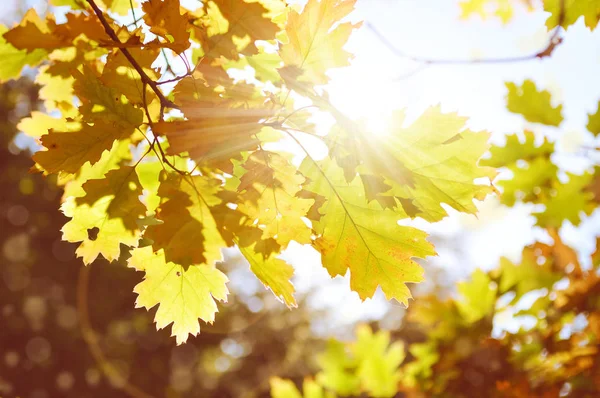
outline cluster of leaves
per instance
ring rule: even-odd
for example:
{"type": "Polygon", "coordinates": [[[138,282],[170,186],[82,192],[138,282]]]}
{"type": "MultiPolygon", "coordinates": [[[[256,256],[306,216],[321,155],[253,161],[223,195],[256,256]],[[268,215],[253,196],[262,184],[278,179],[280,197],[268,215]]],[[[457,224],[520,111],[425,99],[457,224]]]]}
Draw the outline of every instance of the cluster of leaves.
{"type": "MultiPolygon", "coordinates": [[[[321,347],[321,342],[309,333],[309,322],[315,315],[304,305],[292,312],[277,304],[272,295],[251,280],[244,283],[244,289],[231,288],[235,295],[220,309],[214,325],[207,325],[201,338],[183,346],[174,346],[167,330],[155,331],[152,322],[152,313],[134,309],[135,294],[130,290],[139,280],[138,273],[126,267],[125,261],[108,262],[101,259],[85,269],[75,254],[76,244],[61,241],[60,227],[68,220],[57,209],[60,204],[61,192],[53,178],[29,173],[31,154],[28,150],[19,151],[12,141],[18,131],[14,123],[38,106],[38,88],[27,78],[0,85],[0,181],[4,188],[0,193],[0,337],[2,352],[0,359],[0,397],[46,396],[71,398],[175,396],[198,397],[216,396],[230,398],[242,396],[259,397],[268,395],[269,376],[277,371],[289,377],[299,377],[312,371],[309,360],[312,352],[303,347],[321,347]]],[[[228,258],[221,268],[228,271],[239,269],[239,258],[228,258]]]]}
{"type": "MultiPolygon", "coordinates": [[[[599,204],[598,187],[599,169],[595,168],[593,172],[587,171],[580,175],[561,171],[552,160],[552,156],[555,152],[555,144],[544,137],[536,142],[535,133],[526,130],[520,137],[516,134],[507,136],[505,146],[491,148],[491,158],[483,160],[482,163],[493,167],[504,168],[512,174],[511,178],[497,182],[504,189],[500,201],[507,206],[512,206],[518,201],[542,205],[544,210],[534,212],[539,227],[556,229],[561,227],[565,220],[577,227],[585,215],[590,215],[599,204]]],[[[507,110],[520,114],[528,121],[558,128],[563,120],[562,111],[563,104],[553,106],[550,93],[545,90],[539,91],[531,80],[525,80],[521,86],[508,82],[507,110]]],[[[597,112],[588,114],[587,128],[592,135],[597,136],[599,132],[598,120],[600,116],[600,102],[597,112]]]]}
{"type": "MultiPolygon", "coordinates": [[[[592,29],[596,28],[600,19],[600,6],[597,2],[585,0],[543,0],[542,2],[544,11],[550,13],[546,21],[546,28],[551,29],[560,26],[566,29],[582,17],[586,26],[592,29]]],[[[460,4],[463,18],[468,18],[475,14],[484,19],[490,16],[499,18],[504,24],[508,23],[513,18],[516,6],[520,6],[530,10],[537,6],[537,2],[530,0],[462,0],[460,4]]]]}
{"type": "Polygon", "coordinates": [[[419,298],[408,310],[406,321],[389,347],[390,338],[387,332],[372,334],[368,326],[357,329],[357,342],[350,344],[332,341],[325,352],[317,359],[322,371],[304,383],[304,396],[299,392],[291,381],[273,378],[271,385],[273,398],[356,396],[393,397],[398,391],[410,396],[469,397],[476,391],[478,396],[501,397],[561,396],[592,397],[600,392],[598,341],[600,335],[600,249],[591,256],[591,266],[587,268],[581,266],[574,251],[555,234],[552,246],[537,242],[523,249],[521,263],[515,264],[503,257],[498,268],[486,273],[480,270],[474,272],[470,281],[459,284],[458,297],[444,301],[433,295],[419,298]],[[514,324],[506,330],[500,329],[510,318],[514,324]]]}
{"type": "Polygon", "coordinates": [[[332,276],[350,274],[350,287],[363,299],[371,297],[380,286],[387,298],[406,304],[411,295],[405,283],[421,282],[424,273],[414,259],[435,254],[423,231],[398,224],[400,219],[420,217],[433,222],[446,217],[442,202],[461,212],[475,213],[474,199],[480,200],[495,189],[489,182],[495,175],[494,168],[477,166],[478,160],[487,150],[488,133],[465,130],[465,119],[433,108],[407,127],[399,110],[388,137],[371,137],[366,127],[343,114],[330,103],[322,86],[328,82],[327,70],[348,65],[352,56],[342,48],[359,23],[345,22],[356,0],[311,0],[300,10],[277,0],[212,0],[187,10],[176,0],[149,0],[129,9],[120,1],[74,1],[52,0],[50,4],[71,6],[60,24],[51,13],[43,20],[31,8],[20,23],[2,35],[2,53],[12,55],[0,74],[2,80],[16,76],[24,65],[37,66],[37,78],[46,112],[34,112],[20,123],[20,129],[40,142],[44,148],[34,155],[35,170],[57,176],[64,189],[62,212],[70,219],[62,229],[64,241],[79,243],[77,254],[87,265],[100,256],[110,261],[127,258],[129,266],[145,273],[144,280],[135,287],[137,307],[158,307],[155,320],[160,329],[172,323],[172,333],[180,344],[199,332],[199,319],[213,323],[218,301],[228,300],[227,276],[217,268],[224,248],[237,246],[259,280],[290,307],[296,306],[291,278],[294,269],[277,256],[293,241],[311,246],[321,254],[323,265],[332,276]],[[336,122],[329,134],[317,134],[309,119],[317,113],[328,113],[336,122]],[[328,152],[324,158],[316,158],[307,143],[309,138],[328,152]],[[244,80],[234,80],[231,76],[242,67],[253,72],[244,80]],[[186,73],[176,76],[171,65],[178,60],[187,67],[186,73]],[[303,101],[312,105],[304,108],[293,104],[303,101]],[[124,12],[135,19],[124,23],[124,12]]]}
{"type": "MultiPolygon", "coordinates": [[[[515,263],[503,257],[496,268],[488,272],[476,269],[468,282],[459,283],[457,297],[445,300],[435,295],[421,297],[407,310],[405,322],[395,334],[394,342],[388,347],[390,339],[386,332],[371,333],[369,328],[362,327],[357,330],[357,342],[349,345],[334,340],[318,361],[323,370],[313,379],[305,379],[303,396],[292,381],[273,378],[271,385],[273,398],[356,396],[391,397],[399,393],[409,397],[435,396],[444,397],[464,397],[473,396],[504,397],[559,396],[592,397],[600,395],[600,362],[598,352],[600,332],[600,237],[596,243],[596,250],[587,261],[581,261],[576,250],[564,243],[561,237],[564,225],[578,226],[600,205],[599,168],[577,174],[563,172],[553,159],[557,151],[553,142],[543,135],[525,131],[521,134],[507,135],[504,145],[492,147],[489,155],[480,165],[506,170],[510,176],[496,183],[502,191],[500,202],[510,208],[518,202],[534,204],[532,214],[537,220],[536,227],[544,231],[552,243],[536,242],[524,248],[520,262],[515,263]],[[364,357],[360,347],[369,337],[372,350],[364,357]]],[[[559,129],[563,120],[562,104],[553,104],[550,92],[538,89],[533,81],[527,80],[521,84],[507,83],[506,109],[522,116],[529,122],[559,129]]],[[[587,114],[587,130],[595,137],[599,135],[600,103],[597,111],[587,114]]]]}

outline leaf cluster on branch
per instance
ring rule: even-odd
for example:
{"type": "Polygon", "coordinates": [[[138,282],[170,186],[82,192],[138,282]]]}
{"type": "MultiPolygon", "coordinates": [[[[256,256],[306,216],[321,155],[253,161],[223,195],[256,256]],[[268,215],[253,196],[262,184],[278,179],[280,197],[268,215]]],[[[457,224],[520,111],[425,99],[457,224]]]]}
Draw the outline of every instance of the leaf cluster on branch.
{"type": "Polygon", "coordinates": [[[57,174],[65,190],[61,211],[70,219],[62,229],[63,240],[79,243],[77,253],[87,265],[100,256],[110,261],[129,257],[129,266],[146,274],[136,289],[138,307],[158,307],[155,323],[162,328],[170,324],[179,344],[199,331],[198,318],[212,323],[218,302],[228,300],[227,277],[217,268],[224,248],[236,246],[250,264],[250,270],[288,306],[295,307],[294,288],[290,281],[294,269],[278,256],[292,241],[311,246],[321,254],[323,265],[332,276],[350,274],[350,286],[362,299],[371,298],[379,286],[388,298],[407,304],[411,295],[406,284],[420,282],[424,273],[414,259],[435,254],[423,231],[398,224],[401,219],[419,217],[435,222],[447,216],[442,203],[466,213],[475,213],[474,199],[481,200],[495,189],[489,182],[495,175],[494,169],[476,165],[487,148],[488,133],[465,130],[465,119],[433,108],[408,127],[399,111],[388,137],[374,138],[364,123],[349,118],[331,104],[322,86],[329,82],[328,70],[349,65],[352,55],[342,49],[352,32],[361,25],[347,20],[354,7],[355,0],[310,0],[302,9],[277,1],[213,0],[192,10],[182,7],[178,0],[148,0],[130,13],[137,18],[130,24],[123,23],[124,2],[68,1],[70,8],[61,24],[50,13],[44,20],[30,9],[20,23],[2,36],[15,64],[2,77],[16,75],[23,65],[38,66],[38,81],[47,113],[36,112],[20,123],[24,131],[39,140],[44,149],[34,154],[35,169],[46,174],[57,174]],[[337,121],[328,135],[316,134],[309,118],[317,113],[327,113],[337,121]],[[161,52],[169,61],[181,60],[187,71],[175,77],[171,66],[158,68],[161,52]],[[255,73],[243,81],[234,79],[230,72],[240,65],[250,65],[255,73]],[[308,135],[327,151],[327,156],[318,159],[306,142],[308,135]],[[301,109],[294,104],[303,98],[313,106],[301,109]],[[167,82],[175,87],[164,91],[167,82]],[[473,182],[484,177],[488,182],[473,182]]]}

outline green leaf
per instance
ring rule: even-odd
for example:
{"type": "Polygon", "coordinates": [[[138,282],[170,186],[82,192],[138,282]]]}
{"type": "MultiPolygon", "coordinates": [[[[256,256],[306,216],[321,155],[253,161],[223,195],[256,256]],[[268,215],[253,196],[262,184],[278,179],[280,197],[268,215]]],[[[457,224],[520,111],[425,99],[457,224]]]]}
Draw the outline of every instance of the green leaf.
{"type": "Polygon", "coordinates": [[[369,129],[344,118],[337,118],[340,125],[333,130],[329,137],[330,156],[343,168],[348,181],[354,179],[357,172],[362,176],[369,201],[375,199],[387,207],[394,207],[400,215],[419,216],[428,221],[439,221],[448,215],[442,206],[442,202],[459,211],[474,214],[478,210],[472,200],[482,200],[495,188],[481,179],[492,180],[497,173],[491,167],[478,167],[479,158],[488,150],[489,133],[464,130],[466,119],[455,114],[443,114],[438,106],[429,109],[408,127],[404,127],[404,111],[394,112],[388,135],[370,134],[369,129]]]}
{"type": "Polygon", "coordinates": [[[218,310],[215,299],[226,303],[228,292],[226,285],[228,278],[212,265],[203,264],[191,266],[185,269],[182,265],[166,261],[163,251],[154,252],[150,246],[142,248],[134,249],[128,263],[131,268],[145,272],[144,280],[134,287],[134,292],[138,294],[136,301],[136,307],[144,307],[148,310],[154,306],[159,305],[155,318],[157,329],[161,329],[172,323],[171,335],[176,337],[177,344],[185,343],[190,335],[197,335],[200,331],[198,318],[208,323],[214,322],[215,314],[218,310]]]}
{"type": "Polygon", "coordinates": [[[542,192],[546,192],[552,180],[556,178],[557,168],[551,161],[549,157],[554,151],[554,143],[550,143],[545,137],[540,145],[535,144],[535,135],[529,131],[525,131],[525,139],[522,143],[516,134],[507,136],[504,147],[497,146],[491,147],[491,158],[482,160],[482,164],[497,167],[505,167],[513,173],[512,178],[497,182],[504,189],[500,201],[507,206],[513,206],[516,201],[534,202],[538,201],[542,192]]]}
{"type": "Polygon", "coordinates": [[[331,276],[344,275],[350,269],[350,286],[363,300],[372,296],[379,285],[389,300],[393,298],[406,305],[411,295],[405,283],[416,283],[423,280],[422,269],[412,258],[417,257],[422,258],[435,253],[431,244],[426,241],[426,233],[417,229],[398,225],[399,216],[390,210],[384,210],[376,203],[367,203],[361,180],[357,177],[349,185],[346,181],[342,170],[330,158],[316,163],[308,157],[303,163],[300,170],[310,182],[305,186],[306,190],[327,197],[327,202],[319,209],[322,215],[319,220],[313,220],[313,229],[319,234],[313,246],[322,254],[322,263],[331,276]]]}
{"type": "Polygon", "coordinates": [[[598,136],[600,133],[600,100],[598,103],[598,108],[595,114],[589,113],[588,116],[588,121],[587,128],[594,136],[598,136]]]}
{"type": "Polygon", "coordinates": [[[523,115],[525,119],[531,122],[544,124],[552,126],[559,126],[563,119],[562,112],[562,105],[553,107],[551,103],[551,94],[548,90],[538,91],[534,82],[530,80],[525,80],[521,86],[518,86],[514,83],[510,82],[504,83],[508,89],[507,102],[507,107],[509,111],[523,115]]]}
{"type": "Polygon", "coordinates": [[[535,141],[535,134],[530,131],[524,131],[524,141],[519,138],[519,135],[513,134],[506,136],[506,141],[503,147],[493,146],[490,150],[491,156],[487,159],[482,159],[481,164],[486,166],[497,167],[512,167],[517,161],[522,160],[529,161],[539,157],[549,158],[554,151],[554,143],[549,142],[545,136],[539,147],[535,141]]]}
{"type": "Polygon", "coordinates": [[[497,287],[491,281],[488,275],[479,268],[471,275],[471,280],[467,282],[458,283],[458,291],[462,298],[457,303],[459,310],[466,321],[472,323],[478,321],[492,313],[495,308],[497,287]]]}
{"type": "Polygon", "coordinates": [[[334,391],[341,396],[356,395],[360,394],[360,380],[355,373],[354,369],[356,365],[354,359],[350,357],[343,343],[330,339],[327,344],[326,351],[317,356],[317,362],[321,369],[316,378],[317,382],[326,388],[334,391]]]}
{"type": "Polygon", "coordinates": [[[404,361],[405,356],[404,347],[401,342],[396,342],[390,345],[390,337],[389,332],[381,331],[375,334],[368,326],[364,325],[357,328],[357,340],[352,346],[352,350],[358,363],[357,374],[361,381],[361,385],[363,390],[369,393],[370,397],[392,397],[396,394],[401,377],[401,373],[399,369],[400,364],[404,361]]]}
{"type": "Polygon", "coordinates": [[[550,259],[541,265],[537,263],[538,258],[535,254],[535,250],[531,248],[524,248],[522,259],[520,264],[515,264],[503,256],[500,260],[500,273],[501,277],[498,291],[502,294],[510,290],[514,290],[516,295],[512,302],[517,301],[525,294],[533,290],[544,288],[551,288],[555,282],[561,279],[561,275],[553,272],[550,259]]]}
{"type": "Polygon", "coordinates": [[[534,213],[538,221],[538,225],[545,227],[554,227],[559,228],[566,219],[576,226],[580,223],[582,214],[590,215],[597,205],[591,202],[595,194],[586,190],[592,181],[593,175],[589,173],[578,175],[567,172],[568,182],[562,183],[556,179],[553,182],[552,187],[541,202],[546,207],[544,211],[534,213]]]}

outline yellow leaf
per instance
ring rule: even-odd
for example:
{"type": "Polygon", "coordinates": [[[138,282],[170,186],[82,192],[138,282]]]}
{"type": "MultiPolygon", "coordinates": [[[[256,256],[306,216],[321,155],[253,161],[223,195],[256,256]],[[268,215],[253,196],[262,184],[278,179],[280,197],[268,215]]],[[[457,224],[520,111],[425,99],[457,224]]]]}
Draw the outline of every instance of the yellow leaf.
{"type": "Polygon", "coordinates": [[[596,28],[600,19],[600,3],[595,0],[546,0],[543,2],[544,6],[544,10],[551,14],[546,21],[546,25],[548,29],[552,29],[556,27],[560,19],[562,4],[564,1],[564,14],[561,26],[566,29],[577,21],[582,16],[586,26],[592,30],[596,28]]]}
{"type": "Polygon", "coordinates": [[[114,89],[106,86],[91,68],[85,67],[83,73],[77,71],[74,75],[75,79],[74,87],[75,93],[83,103],[79,108],[80,113],[88,120],[102,120],[107,122],[112,121],[115,126],[120,126],[131,134],[143,121],[143,110],[123,101],[121,97],[121,93],[114,89]]]}
{"type": "Polygon", "coordinates": [[[87,195],[77,198],[69,196],[61,208],[64,214],[72,219],[62,227],[63,239],[69,242],[82,242],[76,250],[76,254],[83,259],[85,264],[90,264],[101,254],[109,261],[119,259],[121,244],[136,248],[142,233],[135,221],[145,214],[145,208],[139,200],[142,190],[134,168],[123,166],[121,168],[108,172],[103,179],[107,181],[89,180],[83,187],[87,195]],[[102,185],[107,189],[103,192],[102,185]],[[86,198],[88,193],[90,197],[86,198]]]}
{"type": "Polygon", "coordinates": [[[191,158],[200,163],[209,165],[230,173],[232,172],[231,158],[239,158],[241,152],[256,149],[258,142],[256,135],[262,127],[260,121],[272,115],[273,110],[254,100],[254,87],[247,87],[242,84],[234,85],[222,68],[209,67],[203,70],[204,74],[199,74],[182,80],[175,89],[175,99],[188,120],[169,122],[159,122],[154,125],[154,131],[167,137],[170,145],[169,153],[176,154],[187,152],[191,158]],[[220,85],[224,90],[214,91],[220,85]]]}
{"type": "MultiPolygon", "coordinates": [[[[490,15],[493,15],[501,19],[504,24],[507,24],[512,18],[514,13],[513,4],[519,2],[519,0],[464,0],[459,3],[462,12],[461,17],[466,19],[474,14],[478,14],[483,20],[490,15]]],[[[526,5],[531,0],[522,0],[522,4],[526,5]]]]}
{"type": "Polygon", "coordinates": [[[23,50],[27,50],[28,53],[38,49],[42,49],[50,51],[59,48],[67,46],[71,44],[71,40],[53,35],[50,28],[47,23],[38,16],[35,9],[31,8],[25,14],[21,23],[4,34],[4,39],[18,49],[23,50]]]}
{"type": "Polygon", "coordinates": [[[239,209],[250,217],[252,221],[256,221],[263,232],[262,239],[273,238],[284,249],[293,240],[302,244],[311,243],[311,230],[302,219],[315,201],[296,197],[305,179],[289,161],[277,153],[260,150],[253,153],[242,166],[247,170],[241,177],[241,183],[237,190],[241,193],[242,201],[239,205],[239,209]]]}
{"type": "Polygon", "coordinates": [[[356,0],[309,0],[301,13],[290,11],[287,24],[285,29],[290,43],[283,44],[280,49],[280,56],[286,66],[293,66],[301,68],[304,72],[300,80],[307,81],[313,84],[325,84],[329,80],[325,72],[330,69],[349,65],[351,55],[342,49],[353,30],[358,28],[361,24],[341,23],[334,28],[335,24],[348,15],[354,8],[356,0]]]}
{"type": "Polygon", "coordinates": [[[0,64],[0,82],[3,82],[18,76],[25,65],[35,66],[41,62],[48,53],[44,50],[39,49],[31,52],[28,52],[24,50],[19,50],[9,43],[6,40],[2,35],[9,30],[4,26],[0,24],[0,54],[2,54],[2,61],[0,64]]]}
{"type": "Polygon", "coordinates": [[[294,272],[294,268],[281,259],[276,258],[276,254],[272,254],[265,258],[262,254],[255,252],[253,247],[240,247],[241,252],[250,264],[250,269],[266,287],[270,289],[276,297],[284,302],[290,308],[297,306],[296,301],[293,295],[295,291],[294,287],[290,280],[294,272]]]}
{"type": "Polygon", "coordinates": [[[137,0],[101,0],[106,4],[110,11],[123,16],[127,15],[132,7],[137,7],[137,0]]]}
{"type": "Polygon", "coordinates": [[[51,132],[42,136],[41,141],[42,145],[47,148],[47,151],[40,151],[33,155],[33,159],[48,173],[55,173],[60,171],[64,171],[70,173],[76,173],[88,160],[92,165],[99,160],[103,152],[111,148],[115,140],[124,138],[129,136],[129,132],[124,131],[120,128],[116,127],[111,123],[101,121],[97,121],[94,125],[82,124],[81,129],[73,132],[59,132],[51,130],[51,132]]]}
{"type": "Polygon", "coordinates": [[[122,166],[118,169],[109,171],[102,179],[91,179],[85,182],[82,186],[87,195],[75,199],[78,205],[86,204],[93,206],[98,201],[111,194],[115,195],[106,209],[106,214],[109,219],[117,218],[122,220],[125,227],[130,230],[135,230],[139,229],[137,222],[146,214],[146,208],[141,202],[139,198],[142,194],[142,186],[138,178],[137,173],[135,168],[130,166],[122,166]]]}
{"type": "Polygon", "coordinates": [[[80,130],[80,124],[76,122],[70,122],[63,118],[55,118],[45,113],[38,111],[33,111],[30,117],[22,119],[17,125],[18,129],[29,136],[34,138],[38,138],[45,134],[48,134],[49,130],[70,132],[80,130]]]}
{"type": "Polygon", "coordinates": [[[48,72],[48,67],[44,66],[39,69],[39,72],[35,79],[36,83],[41,85],[39,93],[40,99],[44,100],[44,105],[48,111],[59,109],[61,109],[62,104],[69,104],[68,107],[72,106],[74,94],[73,89],[74,78],[70,76],[68,77],[54,76],[48,72]]]}
{"type": "Polygon", "coordinates": [[[158,194],[163,200],[158,209],[156,217],[164,223],[147,227],[144,237],[153,241],[152,245],[155,251],[164,250],[164,255],[167,261],[175,262],[184,266],[205,263],[211,264],[222,259],[221,249],[227,247],[218,230],[209,206],[218,204],[222,201],[216,196],[220,182],[203,176],[195,176],[183,177],[178,174],[172,174],[168,176],[163,175],[158,194]]]}
{"type": "Polygon", "coordinates": [[[360,179],[356,178],[350,183],[346,182],[342,170],[329,159],[317,163],[307,158],[300,169],[302,173],[310,182],[305,186],[306,190],[319,194],[327,198],[327,202],[320,208],[322,215],[319,220],[313,220],[313,227],[319,236],[313,245],[321,253],[323,265],[331,276],[344,275],[350,270],[350,286],[363,300],[372,297],[379,285],[388,299],[393,298],[406,305],[411,294],[405,283],[417,283],[423,281],[423,273],[421,268],[412,258],[422,258],[435,254],[432,245],[426,241],[426,233],[417,229],[398,225],[399,216],[390,210],[384,210],[374,202],[368,204],[363,194],[364,190],[360,179]]]}
{"type": "Polygon", "coordinates": [[[458,308],[466,322],[472,323],[477,321],[492,314],[495,306],[497,295],[497,287],[486,273],[478,268],[471,276],[471,280],[467,282],[462,282],[458,284],[458,290],[462,300],[457,301],[458,308]]]}
{"type": "Polygon", "coordinates": [[[230,43],[224,47],[231,51],[222,51],[217,55],[223,55],[228,58],[237,59],[240,51],[244,54],[254,54],[258,52],[255,42],[257,40],[264,40],[266,41],[275,39],[275,35],[279,31],[279,27],[266,16],[268,11],[262,4],[255,2],[247,2],[243,0],[213,0],[210,2],[216,4],[222,15],[228,22],[228,26],[226,31],[221,30],[219,35],[214,35],[210,37],[208,46],[211,50],[212,57],[216,57],[215,49],[217,45],[222,47],[224,42],[230,43]],[[249,41],[248,45],[240,49],[235,45],[234,40],[235,37],[243,39],[247,37],[249,41]]]}
{"type": "Polygon", "coordinates": [[[190,335],[196,336],[200,332],[199,319],[212,324],[218,311],[215,299],[226,303],[228,292],[226,285],[228,281],[227,277],[212,265],[193,265],[186,269],[175,263],[166,261],[163,250],[154,253],[151,247],[145,247],[132,250],[132,255],[128,262],[129,266],[145,273],[145,279],[134,287],[134,292],[138,294],[136,301],[136,307],[143,307],[149,309],[159,304],[155,317],[157,329],[161,329],[172,323],[171,336],[175,336],[177,344],[185,343],[190,335]]]}
{"type": "MultiPolygon", "coordinates": [[[[144,103],[144,99],[148,105],[157,97],[149,86],[145,85],[146,89],[145,98],[143,91],[144,85],[139,74],[131,65],[121,51],[116,51],[109,54],[100,79],[104,85],[113,89],[117,93],[124,95],[133,104],[140,105],[144,103]]],[[[151,65],[156,59],[160,51],[158,48],[134,48],[127,50],[150,79],[158,80],[159,76],[151,65]]]]}
{"type": "Polygon", "coordinates": [[[186,14],[180,14],[180,4],[179,0],[148,0],[142,4],[142,8],[145,13],[143,17],[151,32],[163,38],[168,42],[164,45],[177,53],[185,51],[190,45],[189,38],[188,23],[186,14]]]}

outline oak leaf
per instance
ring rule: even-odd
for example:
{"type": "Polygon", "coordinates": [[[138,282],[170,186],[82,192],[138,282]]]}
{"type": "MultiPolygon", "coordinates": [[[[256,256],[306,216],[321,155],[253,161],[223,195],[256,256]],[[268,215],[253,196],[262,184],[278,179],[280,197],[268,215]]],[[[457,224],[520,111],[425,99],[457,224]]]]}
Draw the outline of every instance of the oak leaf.
{"type": "Polygon", "coordinates": [[[53,20],[49,20],[50,25],[38,16],[35,9],[31,8],[25,14],[20,24],[2,35],[6,41],[19,50],[25,50],[29,53],[36,50],[42,49],[48,51],[71,45],[71,40],[54,35],[52,31],[56,25],[53,20]]]}
{"type": "Polygon", "coordinates": [[[240,53],[248,55],[255,54],[259,51],[254,43],[258,40],[273,40],[280,28],[266,16],[268,9],[258,2],[249,2],[242,0],[212,0],[211,3],[217,6],[222,16],[227,22],[227,29],[219,32],[206,38],[204,43],[209,53],[209,58],[216,58],[221,55],[231,59],[238,59],[240,53]],[[249,40],[248,44],[239,49],[235,42],[235,38],[249,40]]]}
{"type": "Polygon", "coordinates": [[[188,28],[188,21],[185,13],[181,14],[179,0],[149,0],[142,3],[142,8],[145,14],[143,16],[144,20],[149,27],[151,32],[163,38],[168,42],[164,45],[177,53],[181,53],[187,49],[190,45],[189,39],[190,35],[188,28]]]}
{"type": "Polygon", "coordinates": [[[227,284],[228,278],[213,265],[204,264],[191,266],[186,269],[179,264],[167,261],[163,251],[153,252],[151,247],[133,249],[131,257],[128,261],[129,267],[145,272],[144,280],[134,287],[134,291],[138,296],[136,300],[136,307],[143,307],[149,310],[158,304],[154,320],[158,330],[172,324],[171,335],[176,337],[177,344],[185,343],[190,335],[196,336],[200,331],[199,319],[208,323],[213,323],[218,309],[215,300],[226,302],[228,293],[227,284]]]}
{"type": "Polygon", "coordinates": [[[80,130],[69,132],[60,132],[52,130],[41,137],[41,143],[47,150],[38,152],[33,155],[33,159],[48,173],[56,173],[62,171],[70,173],[76,173],[88,160],[92,165],[99,160],[103,152],[111,148],[115,140],[127,137],[130,133],[111,123],[98,120],[94,125],[82,124],[80,130]]]}
{"type": "Polygon", "coordinates": [[[599,100],[597,110],[594,114],[590,113],[588,115],[588,122],[586,128],[587,126],[588,131],[592,133],[595,137],[596,136],[600,135],[600,102],[599,100]]]}
{"type": "Polygon", "coordinates": [[[176,263],[186,267],[195,264],[211,264],[222,259],[221,249],[226,246],[218,230],[209,206],[216,205],[221,201],[216,195],[219,189],[219,182],[202,176],[193,176],[185,177],[178,174],[173,174],[166,176],[162,174],[158,194],[163,199],[157,210],[156,218],[163,223],[156,225],[150,225],[143,236],[151,240],[154,251],[163,250],[166,261],[176,263]]]}
{"type": "Polygon", "coordinates": [[[274,238],[284,250],[292,240],[302,244],[310,243],[311,230],[302,219],[307,213],[314,201],[296,197],[306,179],[282,155],[272,152],[260,150],[251,154],[243,165],[246,172],[241,177],[241,182],[238,190],[241,194],[240,211],[248,215],[252,221],[256,221],[263,232],[262,239],[274,238]]]}
{"type": "Polygon", "coordinates": [[[0,82],[17,77],[20,73],[24,66],[28,65],[33,67],[37,65],[46,57],[47,53],[44,49],[36,49],[30,52],[16,48],[5,39],[2,35],[8,31],[6,27],[0,24],[0,54],[2,54],[2,62],[0,65],[0,82]]]}
{"type": "Polygon", "coordinates": [[[121,93],[114,89],[106,86],[96,73],[89,67],[84,69],[84,73],[79,72],[75,72],[74,93],[81,99],[82,104],[79,108],[79,112],[88,120],[95,120],[112,121],[116,128],[119,127],[130,134],[143,122],[143,111],[132,104],[124,101],[121,93]]]}
{"type": "Polygon", "coordinates": [[[533,81],[529,80],[525,80],[521,86],[517,86],[515,83],[507,82],[506,86],[508,90],[507,101],[507,108],[510,112],[521,114],[527,120],[531,122],[544,124],[552,126],[559,126],[563,119],[562,112],[562,105],[552,106],[551,101],[551,94],[547,90],[539,91],[533,81]]]}
{"type": "Polygon", "coordinates": [[[289,41],[281,45],[279,52],[281,58],[286,66],[295,66],[305,71],[300,79],[314,84],[326,84],[329,79],[325,72],[330,69],[349,65],[352,55],[343,49],[352,31],[360,26],[360,24],[340,23],[338,22],[353,11],[356,0],[309,0],[300,14],[294,10],[289,11],[288,19],[285,30],[289,41]]]}
{"type": "Polygon", "coordinates": [[[64,214],[72,219],[62,227],[63,239],[69,242],[82,242],[76,250],[76,254],[83,259],[84,264],[91,264],[101,253],[109,262],[118,259],[121,252],[121,245],[136,247],[141,236],[141,230],[134,222],[145,213],[145,208],[139,200],[142,190],[134,168],[122,165],[120,169],[109,171],[104,177],[105,181],[90,180],[82,185],[86,195],[79,197],[70,196],[64,203],[61,208],[64,214]],[[102,184],[114,188],[111,190],[101,190],[102,184]],[[85,197],[90,194],[90,198],[85,197]]]}
{"type": "Polygon", "coordinates": [[[257,253],[254,247],[239,247],[242,254],[250,264],[250,269],[263,284],[272,291],[275,296],[291,308],[298,306],[293,295],[295,291],[294,287],[290,280],[294,272],[294,268],[283,260],[279,259],[276,254],[271,254],[265,257],[262,253],[257,253]]]}
{"type": "Polygon", "coordinates": [[[578,19],[582,17],[586,26],[592,30],[596,28],[600,19],[600,5],[597,1],[591,0],[563,0],[544,0],[544,10],[551,14],[546,21],[546,26],[549,30],[554,28],[562,21],[561,26],[566,29],[575,23],[578,19]],[[565,14],[561,18],[561,13],[565,14]]]}
{"type": "Polygon", "coordinates": [[[394,299],[408,306],[408,299],[412,297],[405,283],[416,283],[423,280],[422,270],[413,258],[422,258],[435,254],[432,245],[426,241],[426,234],[418,229],[398,225],[399,216],[390,210],[384,210],[376,203],[367,203],[364,194],[364,188],[359,178],[355,178],[350,184],[346,182],[342,170],[332,161],[327,159],[317,162],[306,158],[300,169],[309,182],[303,187],[307,190],[325,196],[327,200],[320,210],[322,215],[318,221],[313,220],[313,228],[318,236],[313,245],[321,254],[323,265],[331,276],[344,275],[350,270],[350,286],[363,300],[372,297],[377,287],[381,286],[382,290],[388,299],[394,299]]]}

